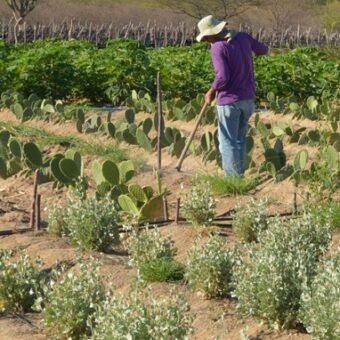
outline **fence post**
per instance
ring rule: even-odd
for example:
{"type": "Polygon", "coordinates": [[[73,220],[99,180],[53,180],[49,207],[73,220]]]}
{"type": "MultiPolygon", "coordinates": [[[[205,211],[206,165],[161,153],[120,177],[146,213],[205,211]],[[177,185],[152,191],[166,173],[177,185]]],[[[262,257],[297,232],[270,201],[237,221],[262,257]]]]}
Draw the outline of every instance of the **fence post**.
{"type": "Polygon", "coordinates": [[[31,208],[30,227],[31,228],[33,229],[35,227],[36,211],[36,205],[37,195],[39,176],[39,170],[36,170],[35,172],[33,188],[33,192],[31,208]]]}
{"type": "Polygon", "coordinates": [[[177,198],[176,207],[175,223],[178,224],[180,216],[180,198],[177,198]]]}
{"type": "Polygon", "coordinates": [[[158,139],[157,143],[158,163],[158,170],[160,175],[161,169],[161,157],[162,147],[161,143],[162,139],[163,123],[162,106],[162,96],[161,83],[161,79],[160,72],[158,72],[157,75],[157,94],[158,114],[158,139]]]}

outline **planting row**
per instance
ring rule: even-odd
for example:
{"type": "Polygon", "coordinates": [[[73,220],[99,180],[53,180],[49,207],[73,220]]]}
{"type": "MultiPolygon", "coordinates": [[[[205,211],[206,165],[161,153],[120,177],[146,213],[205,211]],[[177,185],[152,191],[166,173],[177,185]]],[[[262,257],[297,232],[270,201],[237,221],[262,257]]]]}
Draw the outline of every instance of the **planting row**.
{"type": "MultiPolygon", "coordinates": [[[[156,86],[155,82],[157,70],[161,72],[165,99],[179,98],[189,100],[207,91],[213,79],[213,71],[207,44],[200,44],[185,48],[146,49],[140,42],[132,40],[115,40],[108,42],[106,49],[98,49],[88,43],[79,41],[46,40],[29,44],[9,45],[0,40],[0,93],[9,89],[20,91],[26,96],[35,93],[41,97],[58,99],[79,97],[88,99],[92,102],[112,102],[116,104],[124,102],[133,90],[143,90],[155,98],[156,86]]],[[[338,97],[339,72],[337,63],[329,60],[326,53],[317,48],[304,48],[293,50],[285,54],[272,55],[255,59],[255,65],[259,100],[266,100],[267,93],[271,91],[281,97],[295,97],[298,102],[310,96],[329,98],[338,97]]]]}
{"type": "MultiPolygon", "coordinates": [[[[308,131],[304,128],[295,129],[292,124],[280,122],[275,125],[265,124],[256,114],[254,127],[250,129],[247,139],[247,158],[246,167],[256,169],[260,173],[266,171],[276,180],[280,181],[290,177],[298,184],[301,180],[305,180],[316,183],[321,182],[320,186],[325,190],[335,191],[338,187],[339,167],[340,134],[338,130],[338,124],[336,120],[329,122],[330,129],[308,131]],[[317,157],[307,170],[308,154],[306,150],[301,150],[296,156],[292,164],[287,163],[284,147],[284,143],[294,143],[319,147],[319,153],[317,157]],[[252,157],[254,146],[254,140],[255,136],[259,136],[263,147],[264,160],[263,164],[256,164],[252,157]],[[274,143],[270,141],[274,138],[274,143]]],[[[112,114],[108,112],[106,121],[96,114],[86,118],[84,111],[80,108],[73,108],[69,111],[62,103],[39,99],[33,95],[26,99],[16,92],[7,92],[2,95],[2,103],[11,109],[19,119],[23,120],[34,117],[49,119],[74,119],[78,131],[82,133],[103,133],[119,142],[123,141],[132,145],[138,145],[148,152],[152,152],[156,149],[157,143],[158,117],[149,94],[133,92],[128,102],[135,108],[126,110],[124,118],[112,121],[112,114]],[[150,112],[152,116],[141,121],[137,124],[135,120],[136,114],[140,110],[150,112]],[[68,112],[68,116],[65,116],[64,112],[68,112]]],[[[197,156],[201,156],[204,162],[214,161],[221,167],[221,161],[217,129],[213,133],[208,131],[203,134],[199,143],[192,143],[191,152],[197,156]]],[[[193,118],[204,98],[198,97],[187,104],[181,101],[164,101],[164,114],[167,120],[179,119],[188,121],[193,118]]],[[[170,155],[179,157],[186,143],[186,137],[180,130],[166,126],[163,119],[161,146],[167,147],[170,155]]],[[[217,124],[214,109],[210,108],[206,115],[204,123],[217,124]]],[[[19,168],[14,158],[2,156],[10,163],[9,174],[17,172],[19,168]]],[[[3,160],[0,166],[4,169],[3,160]]]]}
{"type": "MultiPolygon", "coordinates": [[[[231,248],[222,237],[210,235],[207,241],[197,238],[188,253],[186,265],[178,263],[175,259],[177,249],[171,238],[163,238],[157,229],[139,231],[133,227],[125,243],[131,266],[135,268],[138,282],[152,282],[157,281],[186,283],[192,291],[202,293],[208,298],[233,297],[237,299],[237,309],[241,315],[258,317],[277,329],[296,327],[302,324],[314,337],[322,339],[335,339],[340,336],[338,324],[340,311],[338,303],[340,278],[339,256],[325,257],[331,237],[327,214],[321,218],[307,209],[300,218],[289,221],[283,221],[277,218],[265,220],[254,217],[258,232],[256,240],[246,247],[231,248]]],[[[32,264],[26,256],[13,258],[12,254],[3,251],[0,255],[0,304],[4,311],[26,312],[32,309],[41,311],[46,331],[54,337],[89,338],[96,339],[126,336],[128,330],[132,339],[185,339],[192,329],[192,317],[189,313],[189,306],[181,297],[172,295],[169,299],[156,302],[149,294],[144,294],[140,289],[126,296],[121,296],[112,290],[105,294],[105,288],[99,270],[99,264],[95,262],[81,263],[79,271],[55,269],[51,272],[41,270],[42,263],[32,264]]],[[[78,211],[74,201],[71,206],[75,214],[82,215],[83,226],[91,213],[98,222],[103,215],[95,209],[78,211]]],[[[75,239],[75,229],[78,224],[78,233],[91,235],[88,230],[79,227],[79,223],[70,215],[65,221],[70,228],[71,239],[75,239]]],[[[114,212],[111,208],[111,215],[105,220],[107,228],[112,231],[112,224],[115,220],[114,212]]],[[[262,213],[263,203],[252,205],[256,216],[262,213]]],[[[240,209],[238,218],[250,217],[240,209]]],[[[96,205],[108,205],[102,201],[96,205]]]]}

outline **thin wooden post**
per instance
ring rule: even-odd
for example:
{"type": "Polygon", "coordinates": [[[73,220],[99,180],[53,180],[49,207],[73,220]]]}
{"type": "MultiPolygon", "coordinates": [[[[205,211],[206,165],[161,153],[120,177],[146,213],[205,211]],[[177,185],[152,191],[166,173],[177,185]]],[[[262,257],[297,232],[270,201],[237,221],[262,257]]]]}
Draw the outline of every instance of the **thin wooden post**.
{"type": "Polygon", "coordinates": [[[177,198],[176,207],[175,223],[178,224],[180,215],[180,198],[177,198]]]}
{"type": "Polygon", "coordinates": [[[36,203],[38,186],[39,176],[39,170],[36,170],[35,172],[33,188],[33,193],[31,209],[30,228],[32,228],[32,230],[35,226],[36,210],[36,203]]]}
{"type": "Polygon", "coordinates": [[[36,200],[36,204],[35,209],[36,209],[35,214],[35,231],[39,231],[41,226],[41,194],[37,194],[36,200]]]}
{"type": "Polygon", "coordinates": [[[293,199],[293,214],[296,214],[297,212],[297,194],[298,193],[294,192],[293,199]]]}
{"type": "Polygon", "coordinates": [[[158,139],[157,143],[158,163],[158,170],[160,174],[161,168],[161,151],[162,145],[161,145],[163,125],[162,104],[162,96],[161,83],[161,79],[160,72],[158,72],[157,75],[157,94],[158,114],[158,139]]]}
{"type": "Polygon", "coordinates": [[[166,194],[164,194],[163,199],[163,206],[164,216],[164,220],[167,221],[169,220],[168,207],[167,197],[166,194]]]}

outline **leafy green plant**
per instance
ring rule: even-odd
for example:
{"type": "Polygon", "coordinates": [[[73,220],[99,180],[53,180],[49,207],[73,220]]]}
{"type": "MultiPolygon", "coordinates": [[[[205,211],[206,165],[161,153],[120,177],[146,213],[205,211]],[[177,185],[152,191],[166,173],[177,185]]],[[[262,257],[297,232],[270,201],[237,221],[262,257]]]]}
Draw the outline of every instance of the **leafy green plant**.
{"type": "Polygon", "coordinates": [[[138,292],[131,293],[126,297],[120,297],[112,296],[107,298],[104,304],[99,307],[95,315],[93,334],[92,338],[95,340],[108,339],[119,339],[128,338],[132,340],[159,340],[174,339],[185,340],[191,332],[192,317],[188,313],[190,307],[182,296],[172,294],[167,298],[160,300],[156,300],[149,294],[145,294],[138,292]]]}
{"type": "Polygon", "coordinates": [[[31,261],[27,254],[23,253],[18,254],[12,251],[0,250],[0,311],[16,312],[18,313],[31,311],[35,300],[42,291],[42,287],[47,276],[42,273],[42,261],[38,258],[35,262],[31,261]]]}
{"type": "Polygon", "coordinates": [[[166,260],[171,261],[175,255],[177,251],[174,245],[174,241],[169,238],[162,238],[160,231],[156,228],[152,229],[147,229],[142,231],[138,231],[133,229],[127,241],[126,246],[129,253],[130,264],[140,269],[143,265],[151,262],[157,260],[162,259],[166,260]]]}
{"type": "Polygon", "coordinates": [[[244,205],[236,204],[236,211],[233,215],[233,228],[237,237],[246,242],[258,241],[259,233],[266,229],[268,225],[268,221],[266,212],[267,204],[267,200],[263,199],[252,199],[244,205]]]}
{"type": "Polygon", "coordinates": [[[44,296],[39,297],[35,304],[35,309],[42,312],[45,327],[48,333],[57,338],[65,338],[80,339],[91,334],[89,325],[93,319],[96,306],[105,300],[105,289],[99,272],[100,268],[100,263],[92,259],[88,262],[82,261],[79,267],[79,271],[70,271],[68,272],[62,271],[57,274],[57,281],[52,280],[44,286],[44,296]]]}
{"type": "Polygon", "coordinates": [[[312,282],[316,272],[317,264],[320,258],[326,251],[330,241],[329,225],[322,222],[309,213],[305,213],[300,219],[284,222],[276,218],[271,221],[267,230],[260,234],[259,243],[252,243],[249,247],[240,264],[235,267],[233,279],[235,289],[234,294],[238,299],[238,311],[245,315],[258,317],[265,320],[274,327],[285,328],[297,326],[302,291],[305,285],[309,286],[312,282]]]}
{"type": "Polygon", "coordinates": [[[61,237],[62,236],[66,234],[67,234],[67,230],[65,220],[66,214],[65,209],[66,208],[58,204],[53,204],[48,207],[48,232],[53,235],[61,237]]]}
{"type": "Polygon", "coordinates": [[[319,264],[318,270],[311,287],[306,286],[302,294],[301,303],[301,320],[309,333],[316,339],[321,339],[328,340],[340,338],[340,308],[339,304],[340,290],[340,256],[338,255],[333,258],[327,259],[323,261],[319,264]]]}
{"type": "Polygon", "coordinates": [[[247,193],[252,190],[256,187],[256,178],[248,177],[244,178],[237,176],[232,176],[224,177],[217,175],[202,174],[198,177],[200,181],[209,183],[211,187],[213,193],[217,195],[241,195],[247,193]]]}
{"type": "Polygon", "coordinates": [[[188,256],[187,270],[185,276],[189,284],[194,291],[203,292],[206,296],[210,297],[224,296],[230,292],[232,287],[232,271],[236,258],[235,252],[227,248],[225,241],[221,236],[210,236],[206,244],[200,244],[200,239],[195,240],[193,248],[189,251],[188,256]]]}
{"type": "Polygon", "coordinates": [[[321,219],[325,223],[329,223],[332,229],[335,230],[339,228],[340,228],[340,203],[336,201],[331,201],[327,202],[318,202],[307,206],[307,209],[310,209],[310,213],[316,217],[314,218],[318,218],[321,219]]]}
{"type": "Polygon", "coordinates": [[[84,250],[96,250],[105,252],[110,246],[119,244],[120,240],[119,238],[118,223],[119,219],[118,212],[113,201],[108,196],[99,201],[95,198],[90,197],[82,200],[78,195],[71,192],[69,195],[65,218],[64,219],[68,236],[73,244],[84,250]]]}
{"type": "Polygon", "coordinates": [[[181,211],[183,215],[192,225],[197,226],[209,226],[212,224],[215,213],[215,208],[216,204],[212,193],[210,185],[201,181],[195,181],[191,189],[190,195],[187,196],[181,206],[181,211]]]}
{"type": "Polygon", "coordinates": [[[185,267],[181,264],[173,260],[161,258],[143,264],[140,270],[141,277],[144,281],[151,282],[174,282],[183,280],[185,271],[185,267]]]}

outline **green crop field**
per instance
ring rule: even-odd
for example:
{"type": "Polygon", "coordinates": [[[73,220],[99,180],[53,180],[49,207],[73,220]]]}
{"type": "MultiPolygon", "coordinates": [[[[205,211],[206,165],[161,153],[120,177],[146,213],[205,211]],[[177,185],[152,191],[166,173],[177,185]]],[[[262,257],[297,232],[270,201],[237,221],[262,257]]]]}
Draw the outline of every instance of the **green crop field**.
{"type": "Polygon", "coordinates": [[[268,55],[254,58],[257,91],[256,110],[250,120],[246,141],[246,177],[224,177],[221,165],[216,103],[208,106],[179,173],[176,168],[214,77],[208,44],[200,44],[184,47],[148,48],[138,40],[112,39],[101,49],[88,42],[76,40],[47,39],[25,44],[0,43],[0,339],[24,339],[23,334],[33,339],[219,339],[338,339],[340,335],[339,303],[340,293],[339,238],[340,216],[340,76],[338,47],[303,47],[292,49],[272,49],[268,55]]]}

